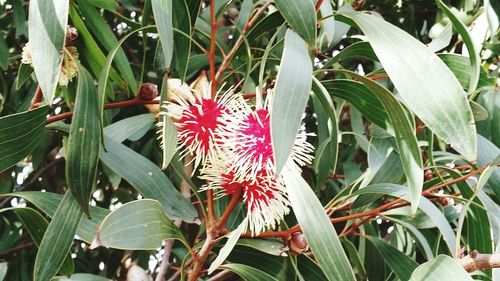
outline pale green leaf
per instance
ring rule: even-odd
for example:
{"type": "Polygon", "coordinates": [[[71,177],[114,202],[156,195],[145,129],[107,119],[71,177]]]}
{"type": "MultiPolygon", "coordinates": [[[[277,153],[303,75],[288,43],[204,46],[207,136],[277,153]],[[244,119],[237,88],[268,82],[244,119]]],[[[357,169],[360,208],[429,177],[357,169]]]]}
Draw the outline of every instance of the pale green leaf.
{"type": "Polygon", "coordinates": [[[48,103],[52,105],[60,73],[63,56],[63,50],[68,19],[69,1],[47,0],[34,0],[29,2],[29,18],[28,23],[29,41],[32,59],[32,64],[44,96],[48,103]]]}
{"type": "Polygon", "coordinates": [[[376,237],[370,236],[365,236],[369,242],[373,244],[373,245],[384,258],[385,263],[391,268],[397,277],[401,280],[408,280],[414,270],[418,265],[414,260],[398,250],[391,245],[383,241],[376,237]]]}
{"type": "Polygon", "coordinates": [[[264,281],[262,280],[271,281],[277,281],[279,280],[270,275],[260,270],[250,266],[242,264],[232,263],[230,264],[226,264],[222,266],[222,268],[231,270],[237,274],[246,281],[264,281]]]}
{"type": "Polygon", "coordinates": [[[276,172],[279,173],[284,166],[290,155],[298,131],[300,127],[303,114],[308,100],[312,82],[312,63],[308,53],[306,44],[296,33],[288,28],[285,38],[285,45],[282,57],[282,61],[276,82],[275,90],[271,110],[271,131],[272,145],[275,158],[276,172]]]}
{"type": "Polygon", "coordinates": [[[473,280],[457,260],[445,255],[439,255],[432,260],[425,263],[419,266],[413,273],[411,277],[410,281],[442,281],[444,277],[447,279],[455,281],[471,281],[473,280]]]}
{"type": "Polygon", "coordinates": [[[97,180],[97,173],[101,132],[99,114],[99,101],[95,85],[93,79],[85,68],[79,65],[79,76],[74,111],[67,144],[65,150],[66,166],[65,164],[66,180],[69,189],[82,208],[85,213],[89,216],[89,201],[97,180]]]}
{"type": "Polygon", "coordinates": [[[376,54],[405,103],[434,133],[443,139],[468,160],[472,161],[476,160],[476,136],[472,112],[465,94],[460,84],[454,75],[438,57],[424,45],[407,33],[378,17],[360,12],[349,11],[341,13],[353,20],[366,35],[376,54]]]}
{"type": "Polygon", "coordinates": [[[286,166],[283,170],[283,177],[285,184],[294,213],[315,257],[328,280],[332,281],[337,280],[341,281],[355,280],[353,272],[346,255],[342,247],[337,234],[324,209],[320,202],[305,180],[301,176],[298,171],[286,166]]]}
{"type": "Polygon", "coordinates": [[[178,239],[184,243],[184,239],[181,232],[165,214],[161,205],[158,201],[149,199],[130,201],[108,215],[103,221],[100,226],[96,238],[93,243],[92,247],[102,246],[119,249],[138,250],[154,250],[161,246],[162,241],[168,239],[178,239]]]}
{"type": "Polygon", "coordinates": [[[0,118],[0,172],[5,170],[21,161],[33,151],[40,141],[40,136],[44,129],[46,117],[49,108],[45,106],[29,111],[5,116],[0,118]]]}
{"type": "Polygon", "coordinates": [[[312,0],[275,0],[274,2],[276,6],[287,22],[295,32],[303,38],[310,46],[314,46],[316,38],[316,14],[314,5],[312,0]]]}
{"type": "Polygon", "coordinates": [[[164,64],[167,69],[169,67],[172,60],[174,43],[173,24],[172,20],[173,16],[172,0],[151,0],[152,7],[155,20],[157,27],[159,33],[162,50],[164,57],[164,64]]]}
{"type": "Polygon", "coordinates": [[[226,243],[221,249],[216,259],[213,261],[208,270],[208,274],[210,274],[220,266],[226,259],[229,255],[236,244],[238,240],[242,233],[246,230],[248,223],[248,217],[246,217],[240,224],[236,229],[227,235],[228,239],[226,243]]]}

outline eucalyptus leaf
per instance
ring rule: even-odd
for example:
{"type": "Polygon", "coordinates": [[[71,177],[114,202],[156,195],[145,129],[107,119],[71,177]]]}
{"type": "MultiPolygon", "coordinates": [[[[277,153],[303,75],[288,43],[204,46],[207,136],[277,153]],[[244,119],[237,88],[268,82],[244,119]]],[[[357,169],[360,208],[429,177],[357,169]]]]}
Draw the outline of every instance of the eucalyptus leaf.
{"type": "Polygon", "coordinates": [[[159,34],[162,47],[162,52],[164,56],[164,63],[165,67],[169,67],[172,60],[173,52],[174,41],[173,22],[173,13],[172,0],[151,0],[152,7],[154,16],[157,26],[159,34]]]}
{"type": "Polygon", "coordinates": [[[285,19],[294,31],[304,39],[310,46],[314,46],[316,39],[316,14],[314,5],[312,0],[275,0],[274,2],[276,6],[285,19]]]}
{"type": "Polygon", "coordinates": [[[232,264],[226,264],[222,266],[222,268],[230,270],[234,272],[247,281],[259,281],[266,280],[273,281],[277,281],[279,280],[270,275],[260,270],[247,265],[234,263],[230,263],[232,264]]]}
{"type": "Polygon", "coordinates": [[[61,70],[61,66],[63,58],[63,50],[65,42],[65,37],[68,19],[69,5],[69,1],[47,0],[34,0],[29,2],[29,11],[28,30],[29,34],[32,63],[34,70],[41,87],[44,97],[50,105],[54,98],[61,70]]]}
{"type": "Polygon", "coordinates": [[[410,281],[441,281],[444,276],[445,276],[451,280],[458,281],[471,281],[473,280],[465,270],[460,264],[459,262],[448,256],[444,255],[439,255],[432,260],[425,263],[421,265],[412,273],[410,281]]]}

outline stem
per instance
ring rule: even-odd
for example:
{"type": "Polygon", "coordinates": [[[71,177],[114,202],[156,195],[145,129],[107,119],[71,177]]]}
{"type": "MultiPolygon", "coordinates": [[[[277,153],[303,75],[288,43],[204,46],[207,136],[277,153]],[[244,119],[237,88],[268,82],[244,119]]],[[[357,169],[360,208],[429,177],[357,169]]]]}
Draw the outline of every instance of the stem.
{"type": "Polygon", "coordinates": [[[216,44],[216,40],[217,24],[215,16],[215,5],[214,0],[210,0],[209,8],[210,10],[211,33],[210,38],[210,46],[208,59],[209,59],[210,74],[211,86],[211,92],[212,98],[215,98],[217,89],[217,85],[215,77],[215,58],[216,44]]]}
{"type": "Polygon", "coordinates": [[[321,6],[323,2],[323,0],[319,0],[316,5],[315,7],[316,13],[319,11],[321,6]]]}
{"type": "Polygon", "coordinates": [[[239,190],[233,194],[231,199],[225,210],[218,223],[218,227],[221,229],[223,229],[233,210],[236,205],[240,200],[241,196],[241,190],[239,190]]]}
{"type": "MultiPolygon", "coordinates": [[[[148,104],[158,104],[161,102],[158,100],[143,100],[136,98],[135,99],[124,101],[112,103],[105,104],[104,109],[108,109],[126,107],[134,105],[143,104],[141,105],[148,104]]],[[[61,114],[60,114],[49,117],[46,122],[48,124],[58,121],[70,118],[73,116],[73,112],[66,112],[61,114]]]]}
{"type": "Polygon", "coordinates": [[[481,254],[474,250],[469,254],[459,260],[460,263],[464,269],[468,272],[472,272],[478,269],[500,268],[500,254],[481,254]]]}
{"type": "Polygon", "coordinates": [[[35,94],[31,102],[30,109],[32,109],[37,108],[39,103],[42,101],[43,95],[40,85],[39,84],[36,90],[35,94]]]}
{"type": "Polygon", "coordinates": [[[215,76],[213,81],[219,81],[223,73],[228,67],[231,60],[243,42],[244,42],[245,36],[248,31],[262,14],[265,12],[271,3],[272,2],[267,2],[258,9],[254,15],[246,24],[243,28],[242,33],[238,38],[234,45],[227,55],[224,56],[221,64],[215,76]]]}

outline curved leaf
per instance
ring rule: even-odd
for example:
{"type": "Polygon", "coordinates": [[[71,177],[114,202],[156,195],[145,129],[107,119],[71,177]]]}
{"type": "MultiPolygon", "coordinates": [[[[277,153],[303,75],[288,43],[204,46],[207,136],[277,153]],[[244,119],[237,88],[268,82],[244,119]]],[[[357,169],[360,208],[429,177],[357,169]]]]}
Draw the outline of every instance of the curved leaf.
{"type": "Polygon", "coordinates": [[[476,139],[474,122],[471,108],[460,84],[454,75],[439,58],[424,45],[407,33],[378,17],[360,12],[348,11],[341,13],[353,20],[361,29],[368,38],[376,54],[405,103],[434,133],[446,141],[466,159],[472,161],[476,160],[476,139]],[[398,44],[394,44],[397,40],[398,44]]]}
{"type": "Polygon", "coordinates": [[[66,180],[69,189],[82,208],[85,213],[89,216],[89,201],[96,182],[101,134],[99,112],[99,101],[93,78],[90,75],[80,64],[79,69],[79,75],[74,112],[70,129],[68,141],[65,150],[66,163],[65,168],[66,176],[66,180]]]}
{"type": "Polygon", "coordinates": [[[285,19],[294,31],[300,35],[310,46],[314,46],[316,38],[316,14],[314,5],[312,0],[275,0],[274,2],[276,6],[285,19]]]}
{"type": "Polygon", "coordinates": [[[163,53],[164,57],[164,66],[169,69],[172,59],[174,47],[173,20],[173,13],[172,0],[151,0],[152,7],[155,20],[159,34],[163,53]]]}
{"type": "Polygon", "coordinates": [[[283,170],[283,177],[285,184],[294,213],[315,257],[328,280],[332,281],[337,280],[341,281],[355,280],[353,272],[346,255],[338,238],[338,236],[323,207],[318,199],[307,183],[301,176],[298,171],[293,170],[286,166],[283,170]]]}
{"type": "Polygon", "coordinates": [[[0,118],[0,172],[9,168],[25,158],[33,151],[40,141],[40,136],[44,129],[48,107],[45,106],[29,111],[10,115],[0,118]]]}
{"type": "Polygon", "coordinates": [[[270,275],[260,270],[247,265],[234,263],[230,263],[232,264],[226,264],[222,266],[221,267],[221,268],[228,269],[234,272],[244,279],[246,281],[259,281],[266,280],[273,281],[277,281],[279,280],[270,275]]]}
{"type": "Polygon", "coordinates": [[[166,217],[161,204],[157,200],[146,199],[142,200],[138,200],[125,204],[111,213],[104,219],[99,228],[96,238],[92,244],[92,247],[103,246],[119,249],[134,250],[154,250],[161,246],[162,241],[168,239],[177,239],[183,242],[185,241],[180,231],[169,218],[166,217]]]}
{"type": "Polygon", "coordinates": [[[403,168],[407,181],[408,187],[410,191],[412,210],[416,211],[421,195],[423,184],[423,163],[416,137],[413,131],[412,126],[407,117],[402,106],[388,90],[376,82],[367,78],[351,72],[345,72],[352,76],[368,87],[371,91],[381,102],[386,110],[394,131],[395,138],[403,168]]]}
{"type": "Polygon", "coordinates": [[[63,198],[54,215],[44,235],[37,253],[35,263],[33,277],[34,281],[43,281],[50,280],[58,272],[70,250],[77,228],[83,213],[78,203],[73,196],[71,192],[67,192],[63,198]]]}
{"type": "Polygon", "coordinates": [[[39,82],[44,96],[48,103],[52,104],[58,82],[63,56],[63,50],[67,25],[69,8],[69,1],[47,0],[34,0],[29,2],[29,12],[28,29],[31,49],[32,63],[36,76],[39,82]]]}
{"type": "Polygon", "coordinates": [[[410,281],[442,281],[444,276],[448,279],[456,281],[471,281],[473,280],[461,265],[457,261],[450,257],[445,255],[440,255],[435,258],[421,265],[414,271],[411,277],[410,281]]]}
{"type": "Polygon", "coordinates": [[[309,97],[309,93],[312,83],[312,63],[309,57],[305,42],[294,32],[288,28],[285,37],[285,45],[282,57],[282,61],[276,82],[275,90],[271,110],[271,133],[272,145],[275,157],[276,173],[279,173],[287,161],[292,150],[295,138],[300,127],[303,114],[309,97]]]}
{"type": "Polygon", "coordinates": [[[126,180],[147,198],[158,200],[162,205],[167,216],[172,219],[180,219],[189,222],[194,222],[197,216],[197,212],[189,200],[182,196],[180,192],[176,189],[160,168],[153,163],[148,159],[129,148],[106,137],[107,151],[101,150],[100,157],[101,161],[105,164],[112,170],[126,180]]]}
{"type": "Polygon", "coordinates": [[[401,280],[408,280],[415,269],[419,265],[415,261],[389,244],[383,241],[376,237],[370,236],[365,236],[373,245],[384,258],[385,263],[391,268],[397,277],[401,280]]]}

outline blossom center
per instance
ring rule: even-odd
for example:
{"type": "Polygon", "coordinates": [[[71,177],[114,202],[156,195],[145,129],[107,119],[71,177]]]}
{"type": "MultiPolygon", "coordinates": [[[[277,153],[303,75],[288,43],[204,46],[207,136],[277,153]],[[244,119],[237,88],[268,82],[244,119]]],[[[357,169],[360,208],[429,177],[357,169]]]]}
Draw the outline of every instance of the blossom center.
{"type": "Polygon", "coordinates": [[[270,119],[269,111],[265,109],[259,109],[248,115],[244,121],[239,133],[240,135],[244,136],[245,142],[236,144],[236,152],[249,155],[252,162],[259,161],[257,162],[265,163],[269,161],[273,162],[273,151],[271,142],[270,119]]]}

